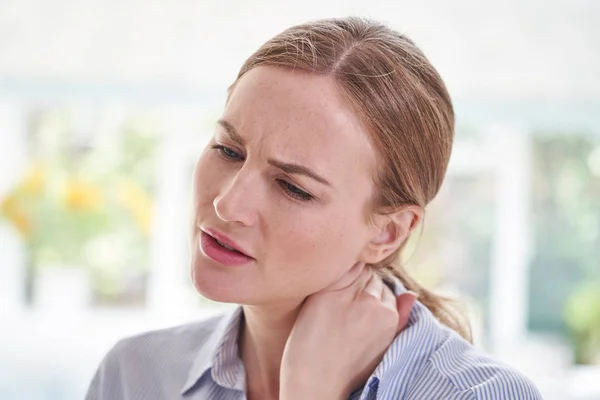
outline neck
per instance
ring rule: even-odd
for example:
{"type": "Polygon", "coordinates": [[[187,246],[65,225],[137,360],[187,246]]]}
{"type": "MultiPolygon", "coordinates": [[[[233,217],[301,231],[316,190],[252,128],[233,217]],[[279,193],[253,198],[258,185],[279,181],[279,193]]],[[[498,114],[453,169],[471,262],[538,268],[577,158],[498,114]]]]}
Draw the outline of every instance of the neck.
{"type": "Polygon", "coordinates": [[[280,369],[284,349],[288,338],[298,315],[301,303],[296,302],[292,304],[280,304],[276,306],[243,306],[243,312],[244,318],[239,341],[240,355],[245,366],[248,398],[278,398],[280,369]]]}

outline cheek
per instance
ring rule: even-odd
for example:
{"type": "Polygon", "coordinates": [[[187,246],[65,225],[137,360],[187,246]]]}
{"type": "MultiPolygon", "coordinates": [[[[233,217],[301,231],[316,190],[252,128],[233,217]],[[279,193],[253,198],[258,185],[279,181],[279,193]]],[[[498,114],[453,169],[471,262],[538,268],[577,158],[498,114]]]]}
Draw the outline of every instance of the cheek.
{"type": "Polygon", "coordinates": [[[269,257],[269,264],[277,266],[280,272],[286,274],[289,281],[293,281],[306,294],[310,294],[322,289],[334,282],[353,266],[356,261],[359,251],[360,241],[356,223],[346,219],[341,215],[330,215],[326,218],[321,214],[317,216],[299,216],[295,218],[288,217],[285,224],[274,225],[278,228],[273,233],[277,239],[270,242],[274,245],[270,251],[275,257],[269,257]],[[280,268],[283,264],[287,268],[280,268]]]}

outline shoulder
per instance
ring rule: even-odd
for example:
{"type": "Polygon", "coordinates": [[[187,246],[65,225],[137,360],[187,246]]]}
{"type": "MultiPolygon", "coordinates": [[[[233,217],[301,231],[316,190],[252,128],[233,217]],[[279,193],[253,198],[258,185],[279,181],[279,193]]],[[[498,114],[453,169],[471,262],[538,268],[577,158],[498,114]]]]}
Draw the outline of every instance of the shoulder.
{"type": "Polygon", "coordinates": [[[134,386],[153,387],[154,393],[159,393],[165,390],[174,391],[183,386],[190,367],[199,351],[203,349],[225,316],[220,314],[202,321],[189,323],[165,329],[150,331],[125,338],[118,341],[106,354],[100,364],[91,382],[86,399],[114,399],[129,398],[124,395],[131,390],[135,390],[134,386]],[[172,386],[172,388],[157,387],[159,384],[172,386]]]}
{"type": "Polygon", "coordinates": [[[225,315],[217,315],[201,321],[197,321],[168,328],[150,331],[135,335],[119,340],[107,355],[118,358],[125,356],[145,356],[156,358],[164,354],[170,354],[177,355],[195,350],[205,342],[211,335],[225,315]]]}
{"type": "Polygon", "coordinates": [[[384,357],[379,373],[380,380],[379,391],[386,399],[420,400],[425,399],[464,400],[502,400],[506,399],[525,400],[541,400],[542,398],[532,382],[521,373],[480,351],[463,339],[458,334],[439,323],[423,305],[417,305],[411,314],[408,327],[396,339],[384,357]]]}
{"type": "Polygon", "coordinates": [[[458,336],[452,333],[448,337],[432,355],[430,361],[433,371],[446,380],[460,393],[471,393],[474,400],[497,400],[509,398],[519,400],[542,400],[541,395],[531,380],[515,369],[478,350],[458,336]]]}
{"type": "Polygon", "coordinates": [[[184,363],[191,359],[209,338],[224,315],[217,315],[204,320],[188,323],[168,328],[145,332],[121,339],[109,350],[102,362],[101,366],[114,367],[134,366],[137,368],[148,369],[158,362],[164,365],[179,363],[184,363]]]}

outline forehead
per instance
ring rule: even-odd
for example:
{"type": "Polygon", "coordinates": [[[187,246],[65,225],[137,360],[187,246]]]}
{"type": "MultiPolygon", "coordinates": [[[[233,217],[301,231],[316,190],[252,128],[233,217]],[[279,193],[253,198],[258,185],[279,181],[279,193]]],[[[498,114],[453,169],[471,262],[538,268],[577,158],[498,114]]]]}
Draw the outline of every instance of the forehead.
{"type": "Polygon", "coordinates": [[[332,180],[354,174],[354,178],[359,178],[361,173],[371,178],[376,159],[376,153],[366,130],[358,117],[341,94],[332,78],[325,76],[265,66],[255,68],[244,75],[236,84],[228,101],[223,118],[232,124],[250,148],[267,152],[266,156],[304,164],[310,168],[315,168],[332,180]]]}

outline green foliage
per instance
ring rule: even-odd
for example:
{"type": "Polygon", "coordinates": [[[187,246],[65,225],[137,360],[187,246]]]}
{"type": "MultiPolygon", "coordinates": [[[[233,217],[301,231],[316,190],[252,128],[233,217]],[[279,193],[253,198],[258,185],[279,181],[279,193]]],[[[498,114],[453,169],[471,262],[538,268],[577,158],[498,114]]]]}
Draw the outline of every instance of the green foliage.
{"type": "Polygon", "coordinates": [[[583,284],[569,296],[566,305],[564,315],[566,323],[569,328],[570,335],[575,346],[575,362],[583,364],[590,364],[600,357],[600,282],[591,282],[583,284]]]}
{"type": "Polygon", "coordinates": [[[592,362],[593,354],[600,351],[600,343],[591,338],[598,336],[592,291],[600,292],[599,284],[588,286],[588,282],[600,282],[600,176],[590,168],[590,158],[600,147],[600,140],[592,136],[572,133],[552,136],[544,134],[534,138],[533,202],[532,207],[534,226],[535,252],[531,266],[530,323],[533,330],[551,331],[570,338],[575,349],[577,363],[592,362]]]}

